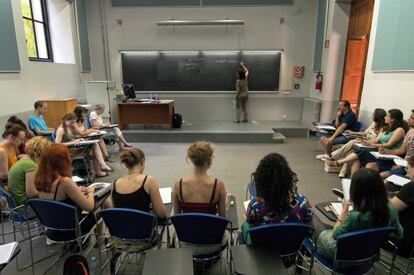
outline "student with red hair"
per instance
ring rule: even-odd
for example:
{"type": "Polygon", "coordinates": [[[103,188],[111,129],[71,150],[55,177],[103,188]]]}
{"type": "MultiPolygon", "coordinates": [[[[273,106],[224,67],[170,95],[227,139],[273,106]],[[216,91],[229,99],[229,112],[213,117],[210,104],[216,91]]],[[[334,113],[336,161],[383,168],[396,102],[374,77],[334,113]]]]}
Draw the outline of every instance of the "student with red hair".
{"type": "MultiPolygon", "coordinates": [[[[96,222],[93,212],[95,203],[93,194],[94,188],[90,186],[88,187],[78,187],[71,177],[71,164],[69,151],[66,145],[60,144],[52,144],[43,151],[35,178],[35,185],[39,193],[39,198],[54,200],[76,206],[79,208],[79,216],[82,209],[83,210],[90,212],[85,220],[81,225],[82,233],[89,232],[96,222]]],[[[48,236],[65,233],[52,230],[48,230],[46,234],[48,236]]]]}

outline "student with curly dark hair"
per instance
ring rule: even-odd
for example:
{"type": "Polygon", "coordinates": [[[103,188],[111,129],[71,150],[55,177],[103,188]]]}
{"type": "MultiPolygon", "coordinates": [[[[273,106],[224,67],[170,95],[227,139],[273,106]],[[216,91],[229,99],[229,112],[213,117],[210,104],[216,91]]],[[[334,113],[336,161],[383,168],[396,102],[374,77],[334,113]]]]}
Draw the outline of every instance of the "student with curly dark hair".
{"type": "Polygon", "coordinates": [[[254,176],[257,193],[257,197],[251,200],[246,211],[246,221],[242,227],[242,233],[245,241],[249,243],[247,232],[250,227],[266,224],[284,222],[290,222],[311,223],[313,219],[313,210],[307,198],[301,194],[295,191],[295,187],[293,173],[284,157],[277,153],[271,153],[264,157],[260,162],[255,172],[254,176]]]}

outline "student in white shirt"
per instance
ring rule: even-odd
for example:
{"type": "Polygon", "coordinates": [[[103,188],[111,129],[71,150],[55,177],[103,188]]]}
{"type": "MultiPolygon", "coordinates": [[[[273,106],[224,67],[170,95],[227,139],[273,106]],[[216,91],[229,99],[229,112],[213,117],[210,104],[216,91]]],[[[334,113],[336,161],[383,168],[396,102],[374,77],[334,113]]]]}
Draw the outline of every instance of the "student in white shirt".
{"type": "MultiPolygon", "coordinates": [[[[90,122],[92,127],[96,128],[100,128],[103,126],[110,125],[110,123],[104,123],[101,115],[104,111],[106,107],[102,104],[96,104],[95,107],[95,111],[91,112],[90,115],[90,122]]],[[[128,143],[125,139],[121,131],[118,127],[114,127],[107,130],[113,131],[117,138],[117,142],[119,147],[119,151],[123,151],[127,150],[133,146],[128,143]]]]}

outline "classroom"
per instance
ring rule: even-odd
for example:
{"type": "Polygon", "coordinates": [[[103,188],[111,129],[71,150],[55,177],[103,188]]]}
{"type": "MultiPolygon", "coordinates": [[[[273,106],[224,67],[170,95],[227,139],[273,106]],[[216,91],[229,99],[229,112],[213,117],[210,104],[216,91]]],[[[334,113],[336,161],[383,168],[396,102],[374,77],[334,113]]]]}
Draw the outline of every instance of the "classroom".
{"type": "Polygon", "coordinates": [[[0,0],[0,274],[171,274],[215,274],[414,274],[414,105],[410,93],[414,88],[414,32],[412,20],[414,1],[408,0],[0,0]]]}

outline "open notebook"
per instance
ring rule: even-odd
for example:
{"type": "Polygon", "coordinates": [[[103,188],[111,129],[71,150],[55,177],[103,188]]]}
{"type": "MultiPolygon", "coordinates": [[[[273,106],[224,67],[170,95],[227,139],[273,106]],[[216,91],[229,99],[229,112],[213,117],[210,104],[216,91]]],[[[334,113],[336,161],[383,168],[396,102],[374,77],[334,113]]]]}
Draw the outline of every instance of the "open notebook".
{"type": "Polygon", "coordinates": [[[386,179],[387,182],[390,182],[394,184],[395,185],[399,186],[403,186],[408,183],[412,181],[411,180],[405,177],[403,177],[396,175],[392,175],[387,178],[386,179]]]}
{"type": "Polygon", "coordinates": [[[9,263],[15,252],[17,248],[18,244],[18,242],[12,242],[6,244],[0,245],[0,265],[6,264],[9,263]]]}

